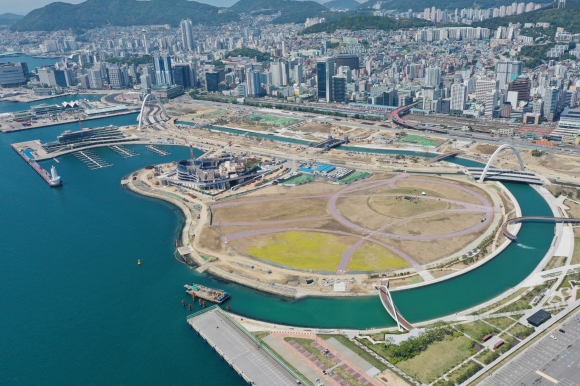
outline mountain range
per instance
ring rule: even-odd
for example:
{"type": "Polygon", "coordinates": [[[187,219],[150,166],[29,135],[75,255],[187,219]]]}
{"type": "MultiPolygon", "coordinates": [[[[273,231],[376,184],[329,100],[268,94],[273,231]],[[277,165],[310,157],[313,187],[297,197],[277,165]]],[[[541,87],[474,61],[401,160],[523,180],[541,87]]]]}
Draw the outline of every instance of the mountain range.
{"type": "Polygon", "coordinates": [[[5,14],[0,14],[0,25],[11,25],[13,24],[24,17],[24,16],[11,13],[3,13],[5,14]]]}
{"type": "MultiPolygon", "coordinates": [[[[274,19],[274,24],[291,23],[302,23],[309,17],[324,17],[330,22],[347,17],[370,15],[376,2],[385,0],[369,0],[361,4],[354,0],[334,0],[321,4],[315,1],[281,0],[240,0],[230,7],[219,7],[195,1],[183,0],[88,0],[79,4],[56,2],[35,10],[18,20],[8,22],[12,31],[47,31],[71,29],[79,30],[102,27],[109,25],[118,26],[165,24],[177,26],[182,19],[190,18],[194,24],[219,25],[238,20],[241,13],[257,15],[266,15],[281,12],[281,15],[274,19]],[[349,12],[332,12],[329,8],[350,8],[349,12]]],[[[443,5],[437,0],[389,0],[387,4],[389,9],[407,10],[412,9],[417,11],[433,6],[451,9],[475,6],[474,0],[449,0],[443,5]]],[[[514,0],[477,0],[477,6],[484,8],[511,4],[514,0]]]]}

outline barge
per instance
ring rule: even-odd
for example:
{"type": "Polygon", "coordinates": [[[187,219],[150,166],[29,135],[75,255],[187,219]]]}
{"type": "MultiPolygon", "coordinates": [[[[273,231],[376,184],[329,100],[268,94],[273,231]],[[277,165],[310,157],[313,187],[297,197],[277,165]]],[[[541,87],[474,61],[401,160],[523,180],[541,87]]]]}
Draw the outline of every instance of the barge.
{"type": "Polygon", "coordinates": [[[184,285],[187,294],[191,295],[195,300],[195,296],[196,297],[219,304],[223,303],[231,297],[229,293],[219,289],[214,289],[198,284],[193,283],[192,286],[188,284],[184,285]]]}

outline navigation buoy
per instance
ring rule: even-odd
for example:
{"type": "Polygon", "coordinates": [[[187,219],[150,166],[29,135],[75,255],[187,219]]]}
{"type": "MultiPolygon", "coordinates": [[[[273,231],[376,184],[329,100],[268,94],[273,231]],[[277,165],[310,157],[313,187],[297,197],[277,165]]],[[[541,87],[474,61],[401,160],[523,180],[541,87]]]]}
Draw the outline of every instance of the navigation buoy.
{"type": "Polygon", "coordinates": [[[141,262],[139,258],[138,261],[138,265],[141,265],[141,262]]]}

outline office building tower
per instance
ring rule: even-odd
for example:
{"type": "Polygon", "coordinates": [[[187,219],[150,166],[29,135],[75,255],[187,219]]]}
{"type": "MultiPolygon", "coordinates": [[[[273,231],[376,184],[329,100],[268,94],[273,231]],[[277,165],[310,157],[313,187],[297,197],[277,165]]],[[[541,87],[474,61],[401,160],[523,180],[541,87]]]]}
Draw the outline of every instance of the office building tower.
{"type": "Polygon", "coordinates": [[[10,63],[0,63],[0,86],[5,87],[15,86],[23,84],[26,82],[23,68],[20,64],[10,63]]]}
{"type": "Polygon", "coordinates": [[[485,108],[485,116],[488,117],[493,117],[494,110],[495,110],[498,103],[498,96],[499,94],[497,90],[493,89],[494,90],[490,90],[486,93],[485,108]]]}
{"type": "Polygon", "coordinates": [[[492,90],[497,90],[499,82],[494,79],[478,79],[476,82],[475,94],[476,94],[475,98],[478,103],[484,103],[486,100],[487,93],[492,90]]]}
{"type": "Polygon", "coordinates": [[[143,74],[140,78],[141,85],[141,89],[144,93],[148,94],[151,92],[152,84],[151,75],[147,74],[143,74]]]}
{"type": "Polygon", "coordinates": [[[505,89],[509,82],[513,81],[518,76],[522,74],[523,66],[522,61],[500,61],[496,63],[495,72],[495,77],[499,83],[499,89],[505,89]]]}
{"type": "Polygon", "coordinates": [[[304,81],[304,73],[303,64],[301,63],[299,63],[295,65],[293,71],[294,72],[293,77],[295,82],[299,84],[303,83],[304,81]]]}
{"type": "Polygon", "coordinates": [[[182,20],[180,24],[182,36],[182,41],[184,50],[189,51],[195,51],[195,43],[193,33],[192,21],[188,19],[186,20],[182,20]]]}
{"type": "Polygon", "coordinates": [[[180,85],[185,89],[193,88],[195,83],[192,68],[190,64],[184,63],[173,64],[173,74],[174,84],[180,85]]]}
{"type": "Polygon", "coordinates": [[[557,108],[559,97],[559,89],[555,87],[552,87],[545,90],[543,99],[544,101],[544,109],[543,107],[544,116],[550,121],[554,121],[557,114],[557,108]]]}
{"type": "Polygon", "coordinates": [[[206,72],[205,76],[206,78],[206,90],[209,92],[217,92],[219,89],[219,72],[206,72]]]}
{"type": "Polygon", "coordinates": [[[450,110],[454,112],[461,112],[465,109],[465,105],[467,97],[467,89],[465,85],[459,84],[453,84],[451,87],[451,93],[450,110]]]}
{"type": "Polygon", "coordinates": [[[513,82],[509,83],[508,87],[508,91],[513,91],[518,93],[517,101],[528,101],[530,98],[531,81],[528,76],[524,75],[519,75],[513,82]]]}
{"type": "Polygon", "coordinates": [[[342,75],[332,76],[333,87],[332,88],[332,101],[337,102],[345,102],[346,98],[346,77],[342,75]]]}
{"type": "Polygon", "coordinates": [[[258,97],[262,94],[261,89],[261,81],[260,72],[249,68],[246,71],[247,97],[258,97]]]}
{"type": "Polygon", "coordinates": [[[91,69],[88,71],[89,81],[89,85],[91,89],[102,89],[104,84],[103,85],[103,80],[101,72],[99,69],[91,69]]]}
{"type": "Polygon", "coordinates": [[[358,70],[359,68],[359,58],[357,55],[349,54],[340,54],[335,57],[335,65],[337,68],[343,66],[347,66],[352,70],[358,70]]]}
{"type": "Polygon", "coordinates": [[[441,71],[439,67],[430,67],[426,69],[425,78],[425,86],[428,87],[438,87],[441,81],[441,71]]]}
{"type": "Polygon", "coordinates": [[[107,72],[108,80],[110,87],[114,89],[118,89],[122,88],[126,86],[125,79],[121,71],[121,68],[117,65],[112,65],[108,67],[107,68],[107,72]]]}
{"type": "Polygon", "coordinates": [[[330,102],[333,96],[333,85],[332,78],[334,75],[334,69],[335,65],[334,58],[327,57],[318,59],[317,64],[317,71],[318,93],[318,100],[324,100],[330,102]]]}
{"type": "Polygon", "coordinates": [[[157,85],[174,85],[172,66],[171,59],[168,55],[156,55],[153,62],[154,66],[155,76],[157,85]]]}

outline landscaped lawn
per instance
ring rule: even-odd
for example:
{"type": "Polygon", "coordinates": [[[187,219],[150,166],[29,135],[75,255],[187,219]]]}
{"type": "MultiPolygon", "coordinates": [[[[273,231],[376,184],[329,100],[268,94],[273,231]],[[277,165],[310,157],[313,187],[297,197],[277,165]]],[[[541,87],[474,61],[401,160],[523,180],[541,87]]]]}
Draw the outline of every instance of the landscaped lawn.
{"type": "Polygon", "coordinates": [[[533,327],[527,327],[519,323],[514,326],[508,330],[509,333],[515,336],[521,340],[532,334],[535,330],[533,327]]]}
{"type": "Polygon", "coordinates": [[[361,245],[353,255],[348,268],[349,271],[363,271],[382,270],[395,269],[409,266],[409,264],[403,259],[395,255],[385,248],[374,243],[366,242],[361,245]]]}
{"type": "Polygon", "coordinates": [[[487,322],[497,327],[501,330],[503,330],[507,328],[513,324],[517,322],[516,321],[508,317],[500,317],[498,318],[492,318],[486,319],[486,323],[487,322]]]}
{"type": "Polygon", "coordinates": [[[335,271],[342,256],[350,246],[343,243],[341,237],[336,235],[313,232],[291,231],[273,235],[275,236],[269,238],[265,244],[257,246],[252,246],[248,248],[248,253],[259,258],[292,267],[297,268],[327,271],[335,271]]]}
{"type": "Polygon", "coordinates": [[[433,382],[438,377],[442,375],[472,355],[470,350],[472,346],[472,341],[466,337],[462,336],[453,338],[450,337],[442,341],[433,343],[423,352],[411,359],[397,363],[398,367],[414,378],[426,384],[433,382]]]}
{"type": "Polygon", "coordinates": [[[475,340],[480,341],[482,337],[490,333],[495,335],[501,331],[481,321],[474,321],[476,322],[471,322],[463,324],[458,324],[454,326],[461,331],[468,335],[475,340]]]}

